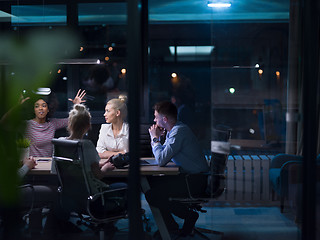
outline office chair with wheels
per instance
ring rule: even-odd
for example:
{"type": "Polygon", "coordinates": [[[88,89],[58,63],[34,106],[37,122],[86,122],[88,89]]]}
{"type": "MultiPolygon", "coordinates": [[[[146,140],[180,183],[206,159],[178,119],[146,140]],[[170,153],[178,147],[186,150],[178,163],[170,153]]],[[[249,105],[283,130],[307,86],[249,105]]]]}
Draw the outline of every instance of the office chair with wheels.
{"type": "MultiPolygon", "coordinates": [[[[209,200],[217,198],[222,195],[225,190],[226,182],[225,183],[226,178],[224,173],[222,174],[213,172],[215,164],[210,164],[211,169],[209,173],[202,173],[208,176],[208,182],[207,191],[199,195],[193,195],[192,193],[193,191],[190,186],[189,181],[192,177],[192,174],[187,174],[185,177],[189,197],[185,198],[172,198],[171,201],[177,201],[181,203],[186,204],[189,209],[202,213],[206,213],[208,210],[202,209],[203,205],[209,202],[209,200]]],[[[225,233],[209,229],[200,228],[195,226],[192,235],[198,235],[203,238],[209,240],[210,238],[204,234],[212,234],[219,235],[223,236],[225,233]]],[[[225,171],[226,163],[229,155],[219,154],[214,154],[213,152],[212,161],[219,162],[221,171],[225,171]]]]}
{"type": "Polygon", "coordinates": [[[59,190],[61,206],[66,210],[77,214],[80,218],[80,222],[94,230],[99,230],[101,240],[104,240],[104,229],[107,223],[111,223],[119,219],[127,217],[126,202],[126,188],[109,189],[107,185],[103,188],[91,181],[84,167],[85,155],[84,153],[83,142],[89,140],[75,140],[53,139],[54,150],[53,159],[59,180],[60,184],[59,190]]]}
{"type": "MultiPolygon", "coordinates": [[[[215,129],[215,137],[213,138],[218,141],[211,141],[211,159],[209,163],[210,167],[210,172],[206,173],[202,173],[208,178],[206,191],[201,194],[197,195],[192,195],[193,191],[190,186],[191,186],[189,179],[192,179],[192,174],[186,174],[185,179],[188,191],[188,198],[172,198],[171,201],[177,201],[181,203],[186,204],[189,209],[203,213],[208,212],[201,207],[206,203],[208,203],[210,199],[215,199],[222,195],[225,190],[226,186],[226,180],[225,171],[230,150],[230,145],[228,141],[231,135],[231,129],[227,128],[221,129],[215,129]]],[[[205,239],[211,239],[205,234],[213,234],[223,236],[225,233],[208,229],[200,228],[195,226],[192,233],[198,235],[205,239]]]]}

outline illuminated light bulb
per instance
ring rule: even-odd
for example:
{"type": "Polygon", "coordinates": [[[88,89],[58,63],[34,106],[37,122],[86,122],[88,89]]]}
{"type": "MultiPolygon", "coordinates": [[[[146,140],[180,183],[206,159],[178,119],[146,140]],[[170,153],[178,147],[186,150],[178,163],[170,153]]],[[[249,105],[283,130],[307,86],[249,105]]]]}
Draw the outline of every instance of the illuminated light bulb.
{"type": "Polygon", "coordinates": [[[57,72],[59,75],[61,73],[61,69],[60,68],[57,72]]]}
{"type": "Polygon", "coordinates": [[[105,57],[105,61],[109,61],[110,58],[107,56],[105,57]]]}
{"type": "Polygon", "coordinates": [[[124,74],[126,74],[126,69],[124,67],[122,70],[121,68],[121,73],[124,74]]]}
{"type": "Polygon", "coordinates": [[[110,51],[114,50],[112,49],[114,48],[110,46],[108,49],[110,51]]]}
{"type": "Polygon", "coordinates": [[[171,75],[172,78],[171,79],[172,84],[176,86],[179,84],[180,80],[177,74],[178,73],[173,72],[171,75]]]}
{"type": "Polygon", "coordinates": [[[251,128],[250,127],[249,132],[250,134],[254,134],[255,132],[255,130],[251,128]]]}
{"type": "Polygon", "coordinates": [[[98,65],[99,63],[100,65],[100,60],[99,59],[96,61],[98,65]]]}
{"type": "Polygon", "coordinates": [[[276,71],[276,76],[279,77],[280,76],[280,72],[278,71],[276,71]]]}
{"type": "Polygon", "coordinates": [[[259,69],[258,72],[261,76],[263,74],[263,70],[261,69],[259,69]]]}
{"type": "Polygon", "coordinates": [[[231,88],[233,87],[229,88],[229,92],[232,94],[234,94],[236,90],[234,89],[236,88],[231,88]]]}
{"type": "Polygon", "coordinates": [[[80,47],[80,52],[84,50],[84,48],[82,47],[80,47]]]}
{"type": "Polygon", "coordinates": [[[255,65],[255,68],[259,68],[260,67],[258,63],[255,65]]]}
{"type": "Polygon", "coordinates": [[[65,81],[67,80],[67,77],[65,77],[61,78],[65,81]]]}
{"type": "Polygon", "coordinates": [[[172,73],[171,76],[172,78],[176,78],[177,76],[177,74],[176,73],[172,73]]]}

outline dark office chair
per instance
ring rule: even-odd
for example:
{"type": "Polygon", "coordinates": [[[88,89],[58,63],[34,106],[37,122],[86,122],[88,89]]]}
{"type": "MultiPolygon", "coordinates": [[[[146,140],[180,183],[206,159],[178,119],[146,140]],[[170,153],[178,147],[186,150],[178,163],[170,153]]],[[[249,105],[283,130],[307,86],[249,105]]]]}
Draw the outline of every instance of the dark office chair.
{"type": "MultiPolygon", "coordinates": [[[[277,154],[271,161],[270,165],[269,174],[269,179],[272,189],[272,197],[274,200],[274,192],[280,197],[280,210],[282,214],[284,212],[285,200],[289,200],[292,201],[292,198],[301,199],[302,193],[297,194],[297,196],[290,196],[289,189],[293,186],[292,182],[296,184],[302,182],[302,171],[301,171],[303,163],[303,158],[302,156],[287,154],[277,154]]],[[[318,155],[316,161],[317,165],[317,169],[319,169],[320,161],[320,155],[318,155]]]]}
{"type": "MultiPolygon", "coordinates": [[[[229,153],[230,149],[230,145],[228,142],[231,136],[231,129],[223,125],[220,129],[215,129],[213,139],[218,141],[212,141],[211,146],[211,159],[209,163],[210,167],[210,172],[204,173],[208,178],[206,191],[201,194],[197,195],[193,195],[193,189],[191,189],[189,181],[192,177],[192,174],[187,174],[185,177],[189,197],[185,198],[173,198],[170,200],[179,202],[187,205],[189,209],[203,213],[208,212],[201,207],[211,199],[217,198],[222,195],[226,188],[226,179],[225,172],[229,153]]],[[[225,234],[223,232],[207,229],[196,227],[195,226],[192,233],[198,235],[203,238],[209,240],[210,238],[203,233],[219,235],[223,236],[225,234]]]]}
{"type": "Polygon", "coordinates": [[[278,154],[271,160],[269,172],[269,179],[272,189],[272,198],[274,198],[274,193],[278,193],[277,194],[280,198],[280,210],[282,214],[284,210],[284,202],[288,197],[288,169],[293,165],[298,164],[302,164],[303,159],[302,156],[287,154],[278,154]]]}
{"type": "Polygon", "coordinates": [[[53,159],[61,186],[59,187],[61,206],[69,212],[75,212],[80,218],[82,223],[94,230],[99,230],[100,234],[100,240],[104,239],[104,228],[107,223],[111,223],[119,219],[127,217],[127,213],[125,203],[126,188],[115,189],[111,190],[106,186],[105,190],[95,185],[90,179],[84,167],[84,157],[83,140],[77,140],[53,139],[54,150],[53,159]]]}

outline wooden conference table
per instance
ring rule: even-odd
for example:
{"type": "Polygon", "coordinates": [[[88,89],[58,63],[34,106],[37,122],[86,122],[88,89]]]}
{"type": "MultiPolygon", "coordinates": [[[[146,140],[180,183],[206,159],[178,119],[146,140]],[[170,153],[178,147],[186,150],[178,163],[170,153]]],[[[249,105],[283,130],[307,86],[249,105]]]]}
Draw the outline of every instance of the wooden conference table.
{"type": "MultiPolygon", "coordinates": [[[[140,167],[141,181],[141,188],[144,193],[150,189],[150,187],[147,176],[156,176],[175,175],[179,175],[179,168],[175,165],[173,163],[169,163],[166,167],[161,167],[153,165],[147,165],[149,166],[144,165],[140,167]]],[[[35,168],[30,171],[28,175],[41,176],[50,175],[54,175],[51,173],[52,159],[50,158],[36,158],[38,164],[37,164],[35,168]]],[[[162,239],[166,239],[171,240],[170,235],[167,229],[160,212],[157,208],[150,206],[153,215],[158,228],[161,235],[162,239]]],[[[115,169],[109,172],[106,177],[112,177],[112,178],[128,176],[128,167],[123,169],[115,169]]],[[[149,158],[141,158],[141,160],[151,159],[149,158]]]]}
{"type": "MultiPolygon", "coordinates": [[[[173,164],[169,163],[166,167],[161,167],[153,165],[145,165],[141,166],[140,170],[140,174],[144,176],[154,176],[171,175],[175,175],[179,174],[179,170],[178,167],[173,164]]],[[[29,174],[36,175],[49,175],[53,174],[51,172],[52,158],[46,158],[40,157],[42,158],[36,158],[37,162],[37,164],[34,169],[32,169],[29,173],[29,174]]],[[[122,169],[114,169],[114,170],[107,173],[107,177],[120,177],[127,176],[128,174],[128,168],[124,168],[122,169]]],[[[141,160],[144,160],[151,159],[153,158],[141,158],[141,160]]]]}

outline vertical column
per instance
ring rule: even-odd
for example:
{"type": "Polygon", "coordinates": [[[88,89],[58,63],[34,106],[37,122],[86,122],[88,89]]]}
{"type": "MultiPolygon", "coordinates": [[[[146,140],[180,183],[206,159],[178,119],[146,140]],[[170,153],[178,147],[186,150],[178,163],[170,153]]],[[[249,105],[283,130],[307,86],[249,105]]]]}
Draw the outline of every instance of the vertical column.
{"type": "Polygon", "coordinates": [[[78,27],[78,8],[77,1],[73,0],[69,0],[68,2],[67,0],[67,25],[69,28],[74,29],[78,27]]]}
{"type": "Polygon", "coordinates": [[[144,107],[141,111],[141,117],[145,123],[149,121],[149,96],[148,73],[148,67],[149,63],[148,58],[149,34],[148,27],[149,27],[148,10],[148,0],[140,0],[142,1],[141,14],[142,19],[141,24],[141,32],[142,44],[141,48],[142,54],[142,80],[140,88],[141,88],[141,93],[142,99],[140,99],[141,105],[141,106],[145,106],[144,107]]]}
{"type": "Polygon", "coordinates": [[[298,66],[299,57],[298,56],[298,45],[301,40],[301,36],[298,22],[300,18],[299,17],[299,9],[298,4],[299,0],[290,0],[290,19],[289,28],[288,65],[287,93],[287,100],[286,123],[286,147],[285,152],[288,154],[296,154],[297,148],[297,133],[298,123],[297,125],[298,117],[298,86],[300,70],[298,66]]]}
{"type": "MultiPolygon", "coordinates": [[[[75,33],[78,26],[78,6],[76,1],[74,0],[69,0],[66,5],[66,9],[67,21],[68,30],[75,31],[75,33]]],[[[77,89],[79,89],[79,84],[78,67],[72,65],[68,65],[67,68],[68,79],[67,84],[67,96],[74,96],[76,93],[77,89]]],[[[68,106],[69,108],[73,105],[72,102],[68,101],[68,106]]]]}
{"type": "Polygon", "coordinates": [[[142,75],[142,32],[141,27],[142,21],[141,16],[142,2],[138,0],[127,0],[128,18],[128,35],[127,39],[128,43],[128,71],[127,75],[128,83],[128,106],[129,134],[129,147],[130,151],[129,154],[130,160],[128,185],[128,200],[129,218],[129,239],[143,239],[143,234],[141,214],[140,183],[140,167],[139,160],[140,150],[139,141],[140,123],[139,119],[140,115],[140,99],[142,75]]]}
{"type": "Polygon", "coordinates": [[[303,102],[303,155],[304,159],[303,164],[303,181],[302,204],[302,240],[311,240],[316,239],[315,233],[316,231],[316,220],[315,215],[316,211],[316,161],[317,139],[319,132],[315,131],[319,123],[317,120],[317,115],[319,111],[317,100],[319,79],[319,13],[320,5],[318,0],[301,0],[302,14],[302,42],[301,46],[302,70],[303,73],[302,78],[303,86],[302,90],[303,102]]]}

